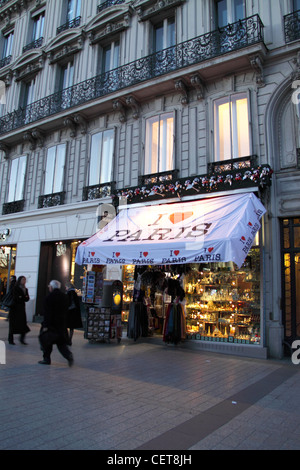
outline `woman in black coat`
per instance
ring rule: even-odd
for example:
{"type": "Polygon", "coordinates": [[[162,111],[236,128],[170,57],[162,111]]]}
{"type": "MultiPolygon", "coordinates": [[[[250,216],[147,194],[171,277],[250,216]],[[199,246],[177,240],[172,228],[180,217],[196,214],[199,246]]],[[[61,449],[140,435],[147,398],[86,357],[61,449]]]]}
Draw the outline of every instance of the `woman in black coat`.
{"type": "Polygon", "coordinates": [[[9,317],[9,334],[8,338],[9,344],[15,344],[13,336],[15,334],[20,334],[20,342],[25,345],[25,336],[30,330],[27,324],[26,311],[25,306],[25,302],[29,302],[29,296],[28,291],[25,285],[26,283],[26,279],[24,276],[20,276],[17,281],[14,287],[13,292],[13,303],[10,308],[9,317]]]}
{"type": "Polygon", "coordinates": [[[67,327],[69,330],[69,345],[73,344],[72,343],[72,339],[75,328],[82,328],[82,323],[80,305],[80,301],[78,297],[73,284],[67,282],[66,287],[69,306],[68,304],[67,327]]]}

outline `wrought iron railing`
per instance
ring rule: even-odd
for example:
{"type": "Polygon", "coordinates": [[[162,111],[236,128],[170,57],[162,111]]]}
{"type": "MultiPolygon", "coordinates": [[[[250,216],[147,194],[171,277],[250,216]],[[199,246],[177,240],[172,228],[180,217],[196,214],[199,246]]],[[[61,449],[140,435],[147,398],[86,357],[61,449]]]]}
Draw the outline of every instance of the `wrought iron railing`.
{"type": "Polygon", "coordinates": [[[43,195],[39,196],[38,201],[38,208],[45,208],[57,206],[62,205],[64,204],[65,192],[58,192],[60,193],[56,193],[45,195],[43,195]]]}
{"type": "Polygon", "coordinates": [[[285,39],[286,43],[288,43],[300,39],[300,10],[296,10],[298,11],[295,11],[290,14],[284,16],[284,23],[285,39]]]}
{"type": "Polygon", "coordinates": [[[164,183],[168,181],[171,181],[177,178],[178,174],[178,169],[168,171],[160,172],[154,174],[142,175],[139,176],[139,184],[140,186],[152,184],[159,184],[164,183]]]}
{"type": "Polygon", "coordinates": [[[258,15],[250,17],[227,26],[163,50],[84,81],[80,83],[41,99],[23,108],[14,111],[0,118],[0,135],[47,117],[117,91],[195,64],[200,63],[217,56],[244,48],[263,41],[263,25],[258,15]]]}
{"type": "Polygon", "coordinates": [[[0,68],[1,68],[9,64],[11,60],[12,56],[10,55],[0,60],[0,68]]]}
{"type": "Polygon", "coordinates": [[[78,27],[80,25],[81,17],[82,16],[79,16],[75,18],[69,21],[68,21],[59,27],[57,29],[57,35],[62,32],[72,28],[78,27]]]}
{"type": "Polygon", "coordinates": [[[183,178],[176,178],[169,180],[161,180],[158,174],[153,174],[157,182],[132,187],[115,190],[113,194],[113,205],[118,206],[120,199],[125,199],[128,204],[136,203],[154,200],[159,200],[177,197],[180,199],[185,196],[193,196],[207,193],[211,193],[236,189],[258,187],[260,191],[271,185],[272,170],[268,165],[258,166],[252,166],[249,162],[256,162],[256,156],[250,156],[250,157],[231,160],[231,165],[227,164],[222,166],[217,163],[216,166],[209,166],[208,174],[183,178]]]}
{"type": "Polygon", "coordinates": [[[43,37],[41,37],[37,39],[28,44],[23,47],[23,53],[32,49],[41,47],[43,42],[43,37]]]}
{"type": "Polygon", "coordinates": [[[106,197],[111,196],[113,191],[115,188],[115,182],[108,182],[110,183],[105,183],[97,185],[89,186],[83,188],[83,192],[82,199],[84,201],[92,200],[106,197]]]}
{"type": "Polygon", "coordinates": [[[97,6],[97,13],[99,13],[104,10],[108,8],[113,5],[117,5],[122,4],[126,1],[124,0],[106,0],[106,1],[102,3],[97,6]]]}
{"type": "Polygon", "coordinates": [[[249,156],[241,157],[237,159],[231,159],[220,161],[212,162],[208,163],[207,170],[209,174],[218,174],[226,172],[245,170],[248,170],[254,167],[257,163],[257,155],[251,155],[249,156]]]}
{"type": "Polygon", "coordinates": [[[2,213],[4,215],[6,215],[14,213],[21,212],[24,210],[24,206],[25,202],[24,200],[18,200],[20,201],[16,201],[5,203],[3,204],[2,213]]]}

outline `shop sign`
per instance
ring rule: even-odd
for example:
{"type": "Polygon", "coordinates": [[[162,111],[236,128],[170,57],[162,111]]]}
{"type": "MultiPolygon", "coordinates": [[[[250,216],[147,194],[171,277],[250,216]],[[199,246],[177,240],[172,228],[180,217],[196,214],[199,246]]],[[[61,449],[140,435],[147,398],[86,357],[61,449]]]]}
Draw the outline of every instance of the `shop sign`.
{"type": "Polygon", "coordinates": [[[76,255],[76,263],[81,264],[158,265],[233,261],[240,267],[243,263],[253,243],[256,234],[260,227],[260,219],[266,211],[257,197],[251,193],[241,194],[207,199],[199,201],[124,209],[107,225],[89,239],[79,245],[76,255]]]}
{"type": "Polygon", "coordinates": [[[6,241],[6,239],[10,236],[11,232],[11,230],[9,229],[1,229],[0,232],[0,241],[6,241]]]}

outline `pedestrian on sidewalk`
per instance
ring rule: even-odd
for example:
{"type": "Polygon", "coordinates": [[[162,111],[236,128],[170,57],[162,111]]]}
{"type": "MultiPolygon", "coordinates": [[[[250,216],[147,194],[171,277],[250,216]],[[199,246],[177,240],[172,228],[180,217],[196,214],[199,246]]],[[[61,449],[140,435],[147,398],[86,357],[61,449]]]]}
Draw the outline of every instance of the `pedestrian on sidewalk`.
{"type": "Polygon", "coordinates": [[[61,291],[61,283],[56,280],[51,280],[48,287],[50,294],[45,298],[44,307],[44,320],[43,320],[39,337],[41,348],[43,352],[43,360],[39,361],[40,364],[51,365],[51,355],[54,343],[56,344],[59,351],[64,358],[67,359],[69,366],[73,366],[73,356],[67,345],[68,341],[68,334],[66,325],[68,308],[68,296],[61,291]]]}
{"type": "Polygon", "coordinates": [[[82,323],[80,305],[80,301],[74,287],[73,283],[66,283],[66,288],[68,299],[68,304],[67,327],[69,330],[69,340],[68,344],[72,346],[72,340],[74,329],[78,328],[82,328],[82,323]]]}
{"type": "Polygon", "coordinates": [[[29,301],[30,298],[26,286],[26,276],[20,276],[17,281],[13,289],[13,301],[9,311],[9,333],[8,338],[9,344],[14,345],[14,334],[20,334],[20,340],[21,344],[26,345],[25,336],[30,330],[27,324],[27,320],[26,313],[25,303],[29,301]]]}
{"type": "Polygon", "coordinates": [[[10,320],[9,319],[9,311],[11,306],[13,302],[13,290],[17,280],[15,275],[12,275],[10,278],[9,283],[9,287],[7,292],[4,296],[2,300],[2,308],[7,311],[8,311],[8,313],[6,321],[10,320]]]}

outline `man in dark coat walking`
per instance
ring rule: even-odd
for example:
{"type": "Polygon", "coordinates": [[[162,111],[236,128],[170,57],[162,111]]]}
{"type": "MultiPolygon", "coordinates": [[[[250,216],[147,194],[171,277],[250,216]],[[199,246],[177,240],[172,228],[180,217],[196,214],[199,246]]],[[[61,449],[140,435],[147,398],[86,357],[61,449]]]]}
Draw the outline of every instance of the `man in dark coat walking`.
{"type": "Polygon", "coordinates": [[[73,366],[73,356],[67,345],[68,337],[66,324],[68,309],[68,297],[60,290],[61,286],[60,282],[56,280],[52,280],[49,284],[49,288],[50,294],[46,297],[44,307],[44,317],[39,338],[43,354],[43,360],[38,363],[51,365],[51,356],[53,344],[56,344],[59,351],[63,357],[67,359],[69,366],[73,366]]]}

